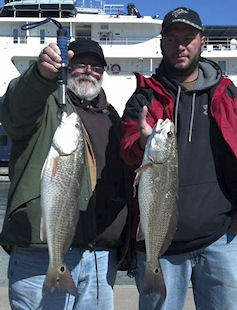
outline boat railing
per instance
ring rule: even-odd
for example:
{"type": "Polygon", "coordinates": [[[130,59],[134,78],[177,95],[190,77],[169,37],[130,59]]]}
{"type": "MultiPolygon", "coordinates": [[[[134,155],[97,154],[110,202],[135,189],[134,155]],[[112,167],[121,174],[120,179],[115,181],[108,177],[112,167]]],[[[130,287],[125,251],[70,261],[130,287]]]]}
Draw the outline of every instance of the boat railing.
{"type": "MultiPolygon", "coordinates": [[[[91,39],[96,41],[103,46],[104,45],[112,46],[115,45],[125,45],[146,44],[149,40],[153,44],[155,43],[158,47],[160,38],[159,34],[155,35],[153,34],[149,35],[131,36],[126,36],[116,35],[110,31],[102,31],[97,34],[99,35],[79,36],[81,35],[74,36],[72,32],[72,39],[82,38],[91,39]]],[[[205,43],[204,50],[209,52],[216,51],[226,51],[237,50],[237,39],[232,37],[207,37],[205,43]]],[[[47,44],[51,42],[54,36],[46,36],[42,37],[31,33],[22,33],[18,32],[18,34],[9,35],[0,35],[0,37],[5,37],[5,41],[9,44],[12,42],[14,44],[27,44],[31,42],[31,38],[35,41],[36,38],[39,39],[40,44],[47,44]]],[[[4,43],[4,40],[0,40],[4,43]]]]}
{"type": "MultiPolygon", "coordinates": [[[[152,69],[153,70],[142,69],[141,71],[139,68],[136,70],[131,70],[127,69],[123,66],[121,66],[121,70],[119,74],[117,73],[119,72],[111,72],[111,70],[110,68],[106,69],[106,72],[110,75],[114,75],[118,76],[122,74],[124,76],[131,77],[131,76],[134,71],[143,74],[143,75],[148,77],[155,73],[155,69],[158,67],[160,62],[156,62],[158,63],[155,63],[152,69]]],[[[237,73],[235,69],[229,69],[228,71],[226,70],[222,70],[222,74],[228,76],[232,77],[233,76],[237,76],[237,73]]],[[[153,59],[154,62],[157,60],[153,59]]]]}
{"type": "MultiPolygon", "coordinates": [[[[84,36],[72,36],[72,39],[77,39],[82,38],[91,39],[97,41],[101,46],[106,45],[110,46],[115,45],[131,45],[140,44],[144,43],[145,44],[149,41],[154,42],[154,40],[159,41],[159,37],[149,36],[126,36],[114,37],[110,34],[106,34],[103,32],[98,35],[88,36],[82,35],[84,36]]],[[[53,36],[45,36],[43,37],[36,34],[33,35],[26,32],[17,32],[17,34],[15,34],[8,36],[4,35],[0,35],[0,38],[5,36],[5,40],[1,38],[2,43],[12,44],[16,45],[17,44],[28,44],[35,43],[36,38],[40,44],[48,44],[57,39],[53,36]]]]}
{"type": "Polygon", "coordinates": [[[237,50],[237,35],[236,38],[230,37],[207,37],[204,49],[207,51],[211,52],[212,51],[216,51],[233,50],[237,50]]]}
{"type": "Polygon", "coordinates": [[[100,34],[99,36],[94,36],[93,39],[97,41],[101,44],[110,45],[130,45],[142,43],[146,43],[147,41],[156,39],[159,37],[151,36],[122,36],[116,37],[110,34],[107,35],[109,36],[104,36],[104,34],[100,34]]]}
{"type": "Polygon", "coordinates": [[[106,14],[109,15],[123,15],[127,14],[125,12],[125,6],[122,4],[105,4],[104,2],[103,7],[103,9],[106,14]]]}

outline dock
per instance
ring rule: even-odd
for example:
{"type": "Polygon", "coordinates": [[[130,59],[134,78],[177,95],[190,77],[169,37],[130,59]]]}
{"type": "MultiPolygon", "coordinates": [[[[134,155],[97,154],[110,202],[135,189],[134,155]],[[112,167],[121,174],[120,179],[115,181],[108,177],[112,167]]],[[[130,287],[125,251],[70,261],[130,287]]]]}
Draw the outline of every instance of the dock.
{"type": "MultiPolygon", "coordinates": [[[[135,285],[115,285],[114,290],[114,310],[138,310],[138,295],[137,290],[135,285]]],[[[7,287],[0,287],[0,298],[1,302],[0,306],[0,310],[11,310],[8,300],[8,298],[7,287]]],[[[190,287],[189,290],[185,306],[183,310],[195,310],[195,308],[193,300],[192,290],[190,287]]]]}

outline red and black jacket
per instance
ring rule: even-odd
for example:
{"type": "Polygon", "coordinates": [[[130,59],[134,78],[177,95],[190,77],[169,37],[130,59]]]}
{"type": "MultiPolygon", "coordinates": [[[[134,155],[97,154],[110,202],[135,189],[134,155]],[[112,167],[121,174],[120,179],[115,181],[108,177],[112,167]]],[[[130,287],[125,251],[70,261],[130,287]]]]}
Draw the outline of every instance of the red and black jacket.
{"type": "MultiPolygon", "coordinates": [[[[211,87],[197,90],[195,94],[197,102],[194,119],[193,140],[191,144],[186,141],[185,132],[182,128],[182,114],[179,115],[178,140],[179,166],[180,182],[178,207],[179,211],[179,220],[176,235],[167,253],[172,254],[190,251],[209,244],[217,239],[227,231],[230,226],[233,206],[237,201],[237,90],[230,79],[221,76],[211,87]],[[209,113],[203,108],[207,106],[209,113]],[[204,101],[208,105],[202,104],[204,101]],[[204,115],[208,115],[206,119],[204,115]]],[[[174,120],[174,114],[176,94],[172,88],[167,90],[167,85],[156,75],[148,78],[136,73],[138,88],[127,103],[122,120],[121,129],[122,133],[120,153],[122,158],[132,171],[142,162],[143,152],[139,144],[139,136],[138,117],[144,105],[148,106],[147,121],[152,128],[159,118],[174,120]]],[[[138,200],[134,199],[131,204],[133,209],[130,215],[132,224],[132,234],[134,238],[139,220],[138,200]]],[[[187,101],[191,93],[182,89],[180,110],[186,109],[187,101]]],[[[131,181],[134,175],[130,173],[131,181]]]]}

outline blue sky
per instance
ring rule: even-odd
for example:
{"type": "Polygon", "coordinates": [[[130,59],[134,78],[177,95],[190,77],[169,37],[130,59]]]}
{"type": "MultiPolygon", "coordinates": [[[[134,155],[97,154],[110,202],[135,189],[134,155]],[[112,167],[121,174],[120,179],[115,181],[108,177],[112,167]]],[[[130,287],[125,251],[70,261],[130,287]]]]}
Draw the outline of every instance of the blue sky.
{"type": "Polygon", "coordinates": [[[118,1],[110,0],[106,0],[106,3],[120,3],[126,5],[130,2],[135,4],[137,8],[142,16],[148,15],[149,16],[153,16],[159,14],[160,18],[163,19],[165,14],[169,11],[175,8],[180,6],[184,6],[193,9],[198,12],[201,18],[204,25],[233,25],[237,26],[237,0],[136,0],[130,1],[122,0],[118,1]]]}

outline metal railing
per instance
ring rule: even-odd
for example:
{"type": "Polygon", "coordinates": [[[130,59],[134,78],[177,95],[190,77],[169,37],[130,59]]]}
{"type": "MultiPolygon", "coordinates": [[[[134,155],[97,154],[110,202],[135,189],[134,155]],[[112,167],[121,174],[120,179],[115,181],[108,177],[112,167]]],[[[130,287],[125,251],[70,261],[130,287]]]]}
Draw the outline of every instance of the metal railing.
{"type": "MultiPolygon", "coordinates": [[[[84,36],[73,36],[72,38],[78,39],[81,38],[91,39],[96,41],[101,45],[132,45],[144,43],[145,45],[147,41],[156,40],[156,46],[159,39],[158,37],[144,36],[145,37],[137,36],[129,36],[123,37],[125,36],[118,37],[112,36],[108,34],[104,34],[103,32],[98,36],[94,36],[88,35],[89,36],[82,35],[84,36]]],[[[28,35],[26,34],[25,36],[19,35],[17,37],[5,35],[0,35],[0,38],[4,37],[6,38],[6,42],[11,42],[16,44],[20,43],[23,44],[30,42],[30,39],[37,38],[39,39],[39,43],[42,38],[40,38],[40,35],[28,35]]],[[[44,37],[44,41],[46,42],[50,40],[54,40],[56,37],[52,35],[53,36],[46,36],[44,37]]],[[[2,43],[4,43],[2,40],[1,38],[2,43]]],[[[155,43],[150,43],[153,44],[155,43]]]]}
{"type": "Polygon", "coordinates": [[[237,50],[237,39],[232,37],[207,37],[204,49],[211,52],[212,51],[237,50]]]}
{"type": "MultiPolygon", "coordinates": [[[[156,36],[152,36],[148,34],[147,36],[122,36],[113,34],[111,31],[100,31],[99,35],[93,36],[90,35],[86,36],[85,35],[81,36],[73,36],[73,38],[81,38],[92,39],[96,41],[103,46],[104,45],[132,45],[144,43],[145,44],[148,40],[152,44],[158,45],[160,38],[159,34],[156,36]]],[[[209,51],[224,51],[237,50],[237,39],[230,37],[207,37],[205,43],[204,50],[209,51]]],[[[31,35],[26,36],[18,36],[19,41],[18,43],[24,44],[31,38],[39,37],[39,41],[41,36],[35,35],[31,35]]],[[[5,36],[7,41],[13,41],[13,35],[9,36],[5,36]]],[[[45,41],[51,40],[55,36],[46,36],[45,41]]],[[[1,33],[0,37],[5,37],[1,33]]]]}

